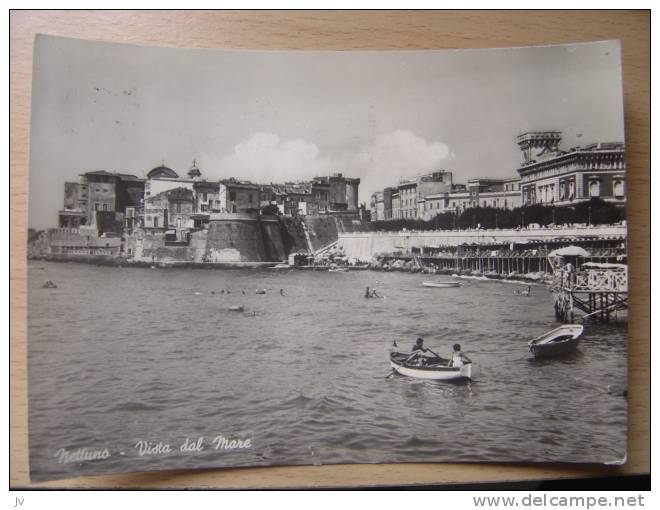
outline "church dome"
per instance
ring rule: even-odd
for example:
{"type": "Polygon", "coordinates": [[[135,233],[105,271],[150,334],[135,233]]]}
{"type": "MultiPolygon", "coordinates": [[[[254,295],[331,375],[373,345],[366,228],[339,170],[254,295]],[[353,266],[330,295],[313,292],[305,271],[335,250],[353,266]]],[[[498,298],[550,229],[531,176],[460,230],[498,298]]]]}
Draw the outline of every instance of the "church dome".
{"type": "Polygon", "coordinates": [[[163,165],[151,169],[148,173],[146,178],[164,177],[169,178],[179,178],[178,174],[173,170],[163,165]]]}

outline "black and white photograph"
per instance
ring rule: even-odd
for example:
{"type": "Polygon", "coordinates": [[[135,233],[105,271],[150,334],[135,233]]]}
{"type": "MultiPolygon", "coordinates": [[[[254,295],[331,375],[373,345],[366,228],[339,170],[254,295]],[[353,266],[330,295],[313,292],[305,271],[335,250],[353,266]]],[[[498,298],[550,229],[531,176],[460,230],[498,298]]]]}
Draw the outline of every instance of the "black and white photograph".
{"type": "Polygon", "coordinates": [[[486,462],[624,464],[627,457],[628,284],[625,141],[620,41],[615,40],[547,46],[489,49],[384,51],[286,51],[191,49],[139,46],[39,35],[35,41],[31,112],[28,231],[28,421],[30,478],[41,481],[114,473],[283,465],[486,462]]]}

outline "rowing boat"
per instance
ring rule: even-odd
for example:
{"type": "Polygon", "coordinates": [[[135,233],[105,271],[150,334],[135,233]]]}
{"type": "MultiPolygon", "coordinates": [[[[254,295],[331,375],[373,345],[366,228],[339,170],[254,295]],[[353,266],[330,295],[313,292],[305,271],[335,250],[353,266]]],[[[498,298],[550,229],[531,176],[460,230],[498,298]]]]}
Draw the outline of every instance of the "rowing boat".
{"type": "Polygon", "coordinates": [[[584,326],[580,325],[563,325],[528,342],[530,352],[537,358],[541,358],[557,356],[570,352],[576,349],[580,338],[584,330],[584,326]]]}
{"type": "Polygon", "coordinates": [[[390,356],[391,365],[395,372],[399,374],[414,378],[432,380],[454,381],[459,380],[471,379],[475,373],[473,362],[466,363],[459,367],[449,366],[449,360],[442,358],[423,358],[423,363],[419,364],[415,361],[407,361],[411,354],[392,352],[390,356]]]}
{"type": "Polygon", "coordinates": [[[446,288],[459,287],[462,283],[455,281],[435,282],[429,281],[425,281],[421,284],[426,287],[442,288],[446,288]]]}

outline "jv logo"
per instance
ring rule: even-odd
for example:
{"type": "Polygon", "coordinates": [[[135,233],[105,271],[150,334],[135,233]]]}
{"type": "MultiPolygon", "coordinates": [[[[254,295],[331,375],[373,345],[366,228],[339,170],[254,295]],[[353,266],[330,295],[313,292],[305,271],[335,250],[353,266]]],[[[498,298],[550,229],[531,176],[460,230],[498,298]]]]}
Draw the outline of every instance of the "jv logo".
{"type": "Polygon", "coordinates": [[[15,505],[14,503],[13,507],[18,507],[22,506],[24,502],[24,498],[20,498],[16,497],[15,500],[15,505]]]}

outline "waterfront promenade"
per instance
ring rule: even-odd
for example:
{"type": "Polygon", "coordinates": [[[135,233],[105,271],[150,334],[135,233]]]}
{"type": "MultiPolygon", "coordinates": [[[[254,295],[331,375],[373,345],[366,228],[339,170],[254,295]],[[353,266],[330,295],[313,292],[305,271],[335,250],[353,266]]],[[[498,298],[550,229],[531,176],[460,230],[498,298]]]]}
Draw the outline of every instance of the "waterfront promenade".
{"type": "Polygon", "coordinates": [[[370,259],[381,253],[410,252],[412,248],[429,248],[467,244],[525,243],[537,241],[567,240],[579,245],[580,240],[607,239],[627,239],[627,226],[623,225],[587,226],[544,228],[448,230],[440,231],[357,232],[343,232],[338,234],[338,245],[348,257],[363,260],[370,259]]]}

